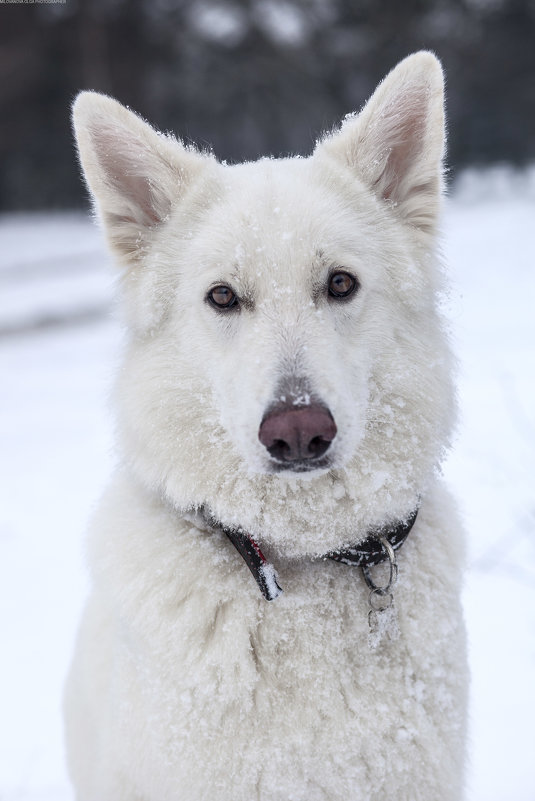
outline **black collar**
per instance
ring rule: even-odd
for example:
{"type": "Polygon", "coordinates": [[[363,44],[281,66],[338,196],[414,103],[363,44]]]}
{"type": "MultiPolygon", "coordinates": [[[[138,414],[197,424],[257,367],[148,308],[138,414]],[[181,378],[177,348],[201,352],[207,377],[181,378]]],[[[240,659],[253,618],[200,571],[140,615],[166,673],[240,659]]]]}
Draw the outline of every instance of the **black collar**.
{"type": "Polygon", "coordinates": [[[383,527],[378,527],[371,530],[366,538],[360,543],[347,549],[328,553],[327,557],[336,561],[353,566],[372,566],[378,564],[388,557],[379,539],[386,538],[394,551],[400,548],[407,538],[415,522],[418,512],[418,506],[407,519],[388,524],[383,527]]]}
{"type": "MultiPolygon", "coordinates": [[[[417,507],[406,520],[398,521],[371,530],[363,541],[346,549],[329,552],[323,557],[352,566],[370,567],[387,559],[386,549],[381,543],[381,538],[387,539],[393,550],[399,549],[405,542],[415,522],[418,512],[417,507]]],[[[267,561],[258,545],[247,532],[240,528],[230,528],[220,524],[204,511],[200,512],[207,524],[220,530],[227,536],[246,563],[266,600],[273,600],[282,593],[274,566],[267,561]]]]}

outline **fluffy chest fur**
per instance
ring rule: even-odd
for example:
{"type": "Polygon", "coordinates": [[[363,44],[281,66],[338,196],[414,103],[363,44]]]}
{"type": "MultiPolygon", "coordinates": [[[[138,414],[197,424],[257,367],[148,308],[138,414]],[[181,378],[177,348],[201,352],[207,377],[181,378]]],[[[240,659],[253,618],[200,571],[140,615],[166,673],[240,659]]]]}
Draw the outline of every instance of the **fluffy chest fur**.
{"type": "Polygon", "coordinates": [[[113,690],[88,702],[86,726],[99,730],[99,749],[93,756],[105,775],[127,772],[143,798],[203,799],[219,792],[235,799],[381,799],[394,783],[397,799],[428,799],[428,787],[435,788],[433,799],[459,798],[464,736],[465,672],[458,669],[464,636],[457,595],[459,541],[454,531],[449,499],[440,486],[435,488],[400,556],[401,573],[395,601],[401,636],[371,651],[368,643],[367,592],[359,570],[321,560],[289,560],[278,564],[287,590],[276,602],[268,604],[256,593],[253,580],[224,536],[198,532],[123,478],[117,479],[94,522],[92,545],[96,590],[84,624],[83,661],[97,687],[112,681],[113,690]],[[87,647],[89,632],[102,643],[98,653],[87,647]],[[442,511],[448,511],[449,526],[441,524],[442,511]]]}

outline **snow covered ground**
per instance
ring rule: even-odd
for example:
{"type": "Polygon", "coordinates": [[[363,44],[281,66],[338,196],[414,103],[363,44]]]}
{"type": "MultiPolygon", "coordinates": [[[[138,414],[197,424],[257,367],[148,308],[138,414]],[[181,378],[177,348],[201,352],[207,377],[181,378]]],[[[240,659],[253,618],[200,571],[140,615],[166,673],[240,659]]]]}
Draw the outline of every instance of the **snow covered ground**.
{"type": "MultiPolygon", "coordinates": [[[[112,467],[112,423],[107,411],[107,394],[120,343],[120,330],[111,313],[112,278],[98,233],[82,215],[0,217],[0,634],[0,801],[70,801],[72,797],[64,769],[60,708],[61,689],[87,584],[83,566],[83,538],[86,521],[112,467]]],[[[465,595],[472,672],[470,801],[533,801],[535,797],[535,531],[535,235],[535,174],[515,175],[497,169],[483,176],[465,175],[446,210],[444,248],[454,279],[449,309],[461,362],[460,396],[464,416],[457,444],[445,470],[459,497],[469,532],[469,570],[465,595]]]]}

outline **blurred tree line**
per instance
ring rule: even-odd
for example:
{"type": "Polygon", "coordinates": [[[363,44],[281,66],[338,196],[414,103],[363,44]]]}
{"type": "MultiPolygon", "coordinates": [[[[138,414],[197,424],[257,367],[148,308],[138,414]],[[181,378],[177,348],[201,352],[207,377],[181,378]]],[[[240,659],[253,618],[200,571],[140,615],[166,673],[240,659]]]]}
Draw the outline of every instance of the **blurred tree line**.
{"type": "Polygon", "coordinates": [[[448,80],[449,162],[452,172],[465,165],[504,161],[519,164],[535,159],[535,0],[235,0],[43,0],[30,4],[5,0],[0,6],[0,210],[71,207],[85,202],[70,133],[69,107],[78,89],[90,88],[116,96],[159,127],[205,146],[210,144],[220,158],[230,160],[252,159],[262,154],[309,153],[317,135],[337,122],[344,114],[359,108],[384,74],[408,53],[423,48],[434,50],[444,63],[448,80]]]}

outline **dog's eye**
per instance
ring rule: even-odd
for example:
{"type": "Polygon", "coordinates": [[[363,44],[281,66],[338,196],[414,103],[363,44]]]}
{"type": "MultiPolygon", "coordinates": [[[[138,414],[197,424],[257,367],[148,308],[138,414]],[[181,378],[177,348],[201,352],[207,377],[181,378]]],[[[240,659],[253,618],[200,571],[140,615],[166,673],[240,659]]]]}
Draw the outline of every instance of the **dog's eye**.
{"type": "Polygon", "coordinates": [[[237,305],[238,300],[236,295],[228,286],[222,285],[218,285],[209,292],[207,296],[208,301],[215,307],[218,309],[229,309],[237,305]]]}
{"type": "Polygon", "coordinates": [[[338,298],[345,298],[349,296],[358,289],[359,285],[357,280],[355,277],[344,271],[339,271],[331,274],[328,286],[328,292],[331,297],[338,298]]]}

